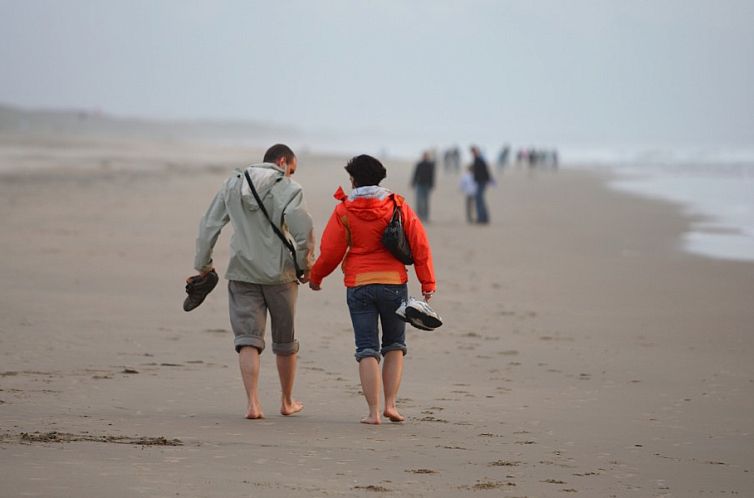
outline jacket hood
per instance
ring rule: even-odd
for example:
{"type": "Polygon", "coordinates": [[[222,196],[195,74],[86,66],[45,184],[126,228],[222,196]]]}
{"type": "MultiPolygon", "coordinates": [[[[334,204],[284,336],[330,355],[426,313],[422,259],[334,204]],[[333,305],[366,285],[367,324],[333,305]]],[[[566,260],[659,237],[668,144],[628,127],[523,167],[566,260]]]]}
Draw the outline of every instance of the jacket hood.
{"type": "Polygon", "coordinates": [[[402,204],[402,198],[394,194],[389,190],[383,187],[377,186],[362,187],[354,188],[350,194],[346,195],[341,186],[336,190],[334,197],[342,202],[343,206],[352,214],[358,218],[367,221],[387,218],[392,212],[395,206],[393,198],[398,205],[402,204]]]}
{"type": "Polygon", "coordinates": [[[241,174],[241,200],[243,205],[251,211],[259,210],[259,206],[252,192],[244,173],[248,172],[260,199],[264,201],[266,197],[277,183],[285,178],[284,171],[274,164],[268,163],[262,163],[249,166],[243,170],[239,170],[241,174]]]}

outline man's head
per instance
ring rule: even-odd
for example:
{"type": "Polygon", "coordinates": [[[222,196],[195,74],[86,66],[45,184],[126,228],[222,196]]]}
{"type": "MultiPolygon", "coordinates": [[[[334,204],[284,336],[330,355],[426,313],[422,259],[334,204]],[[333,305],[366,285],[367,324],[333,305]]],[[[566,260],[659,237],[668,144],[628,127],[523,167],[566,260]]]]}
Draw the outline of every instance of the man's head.
{"type": "Polygon", "coordinates": [[[472,145],[470,148],[470,150],[472,154],[473,157],[476,158],[480,156],[480,152],[478,147],[476,145],[472,145]]]}
{"type": "Polygon", "coordinates": [[[279,167],[284,170],[287,176],[293,175],[297,167],[297,158],[291,149],[287,146],[283,144],[276,144],[267,149],[262,162],[275,164],[279,167]]]}
{"type": "Polygon", "coordinates": [[[386,176],[386,170],[379,160],[369,155],[359,155],[350,159],[345,167],[346,171],[350,174],[354,188],[368,186],[378,185],[386,176]]]}

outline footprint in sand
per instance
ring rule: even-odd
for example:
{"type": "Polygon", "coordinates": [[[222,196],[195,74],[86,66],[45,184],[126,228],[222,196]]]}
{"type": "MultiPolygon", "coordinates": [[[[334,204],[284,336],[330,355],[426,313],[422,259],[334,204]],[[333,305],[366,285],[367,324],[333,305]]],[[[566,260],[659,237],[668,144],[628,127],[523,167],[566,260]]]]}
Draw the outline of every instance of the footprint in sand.
{"type": "Polygon", "coordinates": [[[219,328],[215,329],[205,329],[204,331],[205,333],[218,334],[222,334],[229,333],[230,331],[226,329],[222,329],[219,328]]]}
{"type": "Polygon", "coordinates": [[[421,474],[437,474],[438,472],[431,469],[422,468],[418,469],[407,469],[404,471],[408,473],[421,474]]]}
{"type": "Polygon", "coordinates": [[[353,489],[357,489],[370,491],[381,492],[390,492],[390,489],[377,485],[368,485],[364,486],[358,485],[353,487],[353,489]]]}
{"type": "Polygon", "coordinates": [[[475,491],[480,490],[486,490],[499,489],[505,487],[514,487],[517,485],[513,482],[509,481],[505,482],[497,481],[483,481],[475,484],[469,488],[468,486],[463,486],[459,489],[471,489],[475,491]]]}
{"type": "Polygon", "coordinates": [[[447,420],[435,417],[432,415],[428,415],[418,419],[418,421],[423,422],[431,422],[444,423],[448,423],[448,421],[447,420]]]}

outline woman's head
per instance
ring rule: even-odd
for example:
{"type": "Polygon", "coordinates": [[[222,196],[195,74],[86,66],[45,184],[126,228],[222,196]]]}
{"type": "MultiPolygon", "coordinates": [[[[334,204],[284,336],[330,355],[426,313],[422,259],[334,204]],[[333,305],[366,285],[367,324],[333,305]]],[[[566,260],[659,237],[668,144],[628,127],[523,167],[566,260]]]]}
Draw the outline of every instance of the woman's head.
{"type": "Polygon", "coordinates": [[[369,155],[359,155],[350,159],[345,167],[346,171],[350,174],[354,187],[360,187],[378,185],[386,176],[386,170],[379,160],[369,155]]]}

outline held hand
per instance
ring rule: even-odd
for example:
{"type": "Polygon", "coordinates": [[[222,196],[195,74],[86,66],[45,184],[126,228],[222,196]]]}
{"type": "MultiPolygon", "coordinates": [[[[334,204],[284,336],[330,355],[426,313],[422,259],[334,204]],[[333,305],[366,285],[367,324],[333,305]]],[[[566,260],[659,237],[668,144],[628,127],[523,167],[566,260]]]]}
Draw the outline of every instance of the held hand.
{"type": "Polygon", "coordinates": [[[425,292],[421,293],[423,294],[424,301],[428,303],[432,297],[434,293],[434,291],[430,292],[425,292]]]}
{"type": "Polygon", "coordinates": [[[309,280],[309,285],[310,289],[316,291],[320,291],[321,289],[321,285],[319,284],[315,284],[314,282],[310,281],[309,280]]]}
{"type": "MultiPolygon", "coordinates": [[[[212,271],[214,271],[214,268],[211,268],[206,271],[200,272],[199,275],[200,277],[204,277],[209,273],[212,271]]],[[[186,278],[186,283],[190,283],[191,279],[195,277],[197,275],[192,275],[186,278]]]]}
{"type": "Polygon", "coordinates": [[[303,284],[308,283],[310,278],[310,271],[305,271],[303,275],[300,277],[298,277],[299,282],[303,284]]]}

